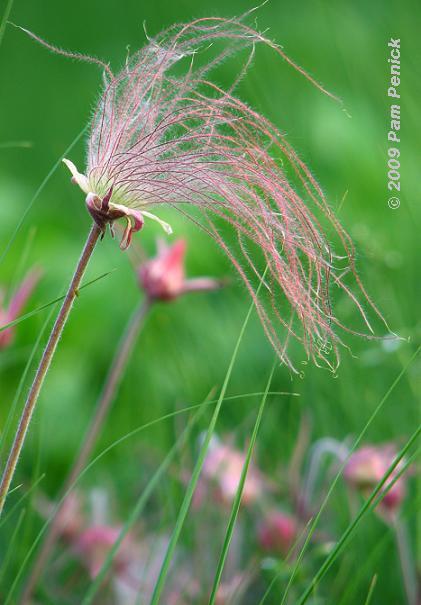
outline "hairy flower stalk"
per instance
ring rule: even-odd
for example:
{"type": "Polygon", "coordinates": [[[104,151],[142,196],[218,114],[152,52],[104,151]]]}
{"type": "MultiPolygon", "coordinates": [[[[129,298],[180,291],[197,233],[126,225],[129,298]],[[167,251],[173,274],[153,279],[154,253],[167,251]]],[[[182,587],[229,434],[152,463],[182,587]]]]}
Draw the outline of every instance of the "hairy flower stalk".
{"type": "Polygon", "coordinates": [[[47,532],[28,580],[21,600],[22,604],[28,603],[39,577],[46,568],[51,550],[60,532],[62,515],[71,501],[71,490],[80,473],[86,465],[116,394],[117,389],[140,330],[150,307],[150,302],[147,300],[139,304],[129,321],[118,346],[107,376],[103,390],[97,405],[89,427],[83,440],[78,454],[69,474],[66,479],[62,491],[64,496],[60,503],[55,510],[47,532]]]}
{"type": "Polygon", "coordinates": [[[0,483],[0,514],[1,514],[14,474],[30,423],[35,406],[58,343],[71,310],[87,265],[92,254],[101,232],[95,223],[90,231],[66,295],[51,332],[42,356],[25,404],[0,483]]]}
{"type": "Polygon", "coordinates": [[[51,550],[62,528],[62,518],[68,506],[72,504],[72,489],[79,475],[87,463],[112,405],[140,331],[151,308],[155,303],[172,301],[187,293],[214,290],[221,287],[221,281],[206,277],[186,279],[185,275],[184,260],[186,245],[185,240],[180,240],[168,247],[163,241],[158,242],[158,253],[156,257],[147,260],[135,267],[139,286],[146,297],[139,304],[130,318],[124,331],[111,364],[91,422],[76,459],[62,489],[63,498],[55,510],[48,530],[26,585],[21,601],[23,605],[29,601],[38,580],[47,565],[51,550]]]}

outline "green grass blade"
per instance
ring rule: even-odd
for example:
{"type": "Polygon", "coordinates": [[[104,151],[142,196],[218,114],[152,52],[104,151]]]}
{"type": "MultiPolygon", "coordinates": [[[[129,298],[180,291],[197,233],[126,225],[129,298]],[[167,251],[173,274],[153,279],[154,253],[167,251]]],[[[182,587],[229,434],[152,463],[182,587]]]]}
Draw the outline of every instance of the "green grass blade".
{"type": "MultiPolygon", "coordinates": [[[[166,420],[172,419],[180,415],[185,414],[203,407],[216,404],[218,400],[210,400],[201,403],[188,406],[159,417],[140,426],[114,441],[97,455],[81,472],[77,478],[69,488],[62,496],[51,515],[45,522],[27,552],[16,577],[15,578],[10,589],[11,597],[33,553],[38,545],[51,521],[62,502],[88,472],[94,466],[107,454],[122,443],[135,436],[147,429],[155,426],[166,420]]],[[[246,397],[253,397],[257,395],[262,395],[263,393],[247,393],[243,394],[226,397],[224,401],[233,400],[240,400],[246,397]]],[[[268,394],[291,394],[288,393],[273,391],[268,394]]]]}
{"type": "MultiPolygon", "coordinates": [[[[15,320],[1,326],[0,328],[0,332],[9,328],[15,326],[25,320],[37,314],[45,309],[62,301],[65,297],[65,295],[62,295],[46,303],[27,313],[20,316],[15,320]]],[[[100,280],[106,277],[115,271],[115,269],[102,274],[84,284],[79,288],[78,292],[100,280]]]]}
{"type": "Polygon", "coordinates": [[[186,518],[190,505],[203,465],[216,424],[238,353],[240,346],[243,337],[254,307],[254,302],[252,302],[245,318],[228,367],[221,390],[220,395],[213,414],[200,450],[198,458],[188,485],[186,491],[165,556],[160,571],[151,601],[151,605],[157,605],[159,601],[167,576],[176,545],[186,518]]]}
{"type": "MultiPolygon", "coordinates": [[[[21,376],[14,398],[9,410],[6,420],[5,425],[0,438],[0,459],[3,458],[4,448],[13,418],[17,403],[22,393],[28,373],[46,329],[51,319],[55,304],[63,300],[64,296],[61,296],[54,300],[47,303],[25,315],[20,316],[18,319],[10,323],[13,325],[28,318],[49,307],[52,307],[49,314],[41,328],[21,376]]],[[[82,285],[79,290],[79,291],[93,284],[97,281],[109,275],[113,271],[110,271],[99,276],[82,285]]],[[[10,324],[5,325],[0,328],[0,332],[10,326],[10,324]]]]}
{"type": "Polygon", "coordinates": [[[7,22],[9,18],[10,14],[14,1],[15,0],[8,0],[7,4],[2,17],[0,24],[0,45],[1,45],[6,27],[7,22]]]}
{"type": "Polygon", "coordinates": [[[132,511],[128,519],[124,525],[116,541],[110,550],[102,567],[89,589],[81,604],[82,605],[90,605],[103,582],[112,564],[114,558],[123,540],[136,521],[139,517],[152,492],[155,488],[168,468],[174,457],[184,444],[194,425],[198,420],[205,409],[203,405],[193,417],[175,444],[165,458],[152,478],[148,483],[141,496],[132,511]]]}
{"type": "Polygon", "coordinates": [[[370,584],[369,591],[364,605],[370,605],[374,591],[377,581],[377,574],[375,574],[370,584]]]}
{"type": "Polygon", "coordinates": [[[399,479],[411,466],[414,462],[418,459],[421,452],[421,448],[419,448],[410,456],[408,456],[405,462],[399,470],[394,476],[393,480],[388,483],[387,488],[383,493],[379,494],[373,505],[374,509],[380,503],[384,496],[384,494],[388,492],[395,484],[399,479]]]}
{"type": "Polygon", "coordinates": [[[2,585],[4,576],[10,562],[11,557],[13,553],[14,547],[15,542],[22,523],[24,517],[27,509],[23,508],[20,513],[8,545],[7,549],[2,562],[0,574],[0,586],[2,585]]]}
{"type": "Polygon", "coordinates": [[[80,481],[88,472],[94,466],[107,454],[119,445],[127,440],[143,431],[156,425],[165,420],[171,419],[180,414],[187,413],[195,409],[200,411],[199,408],[206,409],[208,402],[203,402],[202,404],[198,404],[172,412],[144,424],[114,441],[95,457],[81,472],[77,478],[63,495],[56,505],[55,509],[50,516],[45,522],[28,550],[17,574],[10,588],[7,598],[10,601],[26,567],[30,559],[56,512],[61,505],[63,501],[80,481]]]}
{"type": "Polygon", "coordinates": [[[10,407],[0,439],[0,459],[2,459],[4,454],[4,447],[7,442],[7,438],[14,415],[17,404],[21,396],[29,371],[39,347],[48,325],[51,319],[54,308],[52,308],[43,324],[27,361],[19,382],[14,398],[10,407]]]}
{"type": "Polygon", "coordinates": [[[245,483],[255,445],[261,422],[268,394],[277,363],[275,362],[271,370],[264,394],[261,401],[246,456],[245,462],[243,466],[239,483],[231,510],[226,532],[223,545],[218,563],[209,601],[209,605],[214,605],[216,600],[217,594],[233,534],[241,503],[245,483]]]}
{"type": "Polygon", "coordinates": [[[312,520],[308,535],[298,556],[292,573],[287,584],[281,605],[285,604],[288,593],[294,580],[308,545],[319,521],[321,516],[325,509],[349,459],[352,454],[357,448],[371,425],[382,409],[384,405],[411,365],[418,355],[421,349],[420,345],[392,383],[379,403],[368,419],[365,425],[350,449],[347,459],[343,462],[333,480],[316,516],[312,520]]]}
{"type": "MultiPolygon", "coordinates": [[[[31,141],[7,141],[5,142],[0,142],[0,149],[19,148],[30,148],[34,145],[31,141]]],[[[1,42],[1,37],[0,39],[0,44],[1,42]]]]}
{"type": "Polygon", "coordinates": [[[25,243],[22,247],[22,251],[19,256],[19,260],[16,264],[14,270],[12,280],[10,283],[9,288],[10,292],[14,292],[18,289],[19,285],[24,279],[25,274],[25,270],[28,266],[32,264],[32,260],[31,250],[33,247],[35,236],[37,230],[36,227],[31,227],[28,232],[25,243]]]}
{"type": "Polygon", "coordinates": [[[301,542],[311,524],[311,518],[296,538],[294,542],[291,546],[285,558],[285,561],[281,561],[281,563],[278,567],[281,569],[275,575],[269,584],[266,590],[261,599],[257,605],[264,605],[266,602],[275,584],[279,578],[284,569],[284,563],[289,561],[292,554],[297,548],[299,543],[301,542]]]}
{"type": "Polygon", "coordinates": [[[86,132],[89,126],[85,126],[76,136],[64,152],[62,156],[57,160],[47,175],[43,180],[28,204],[12,234],[0,257],[0,264],[2,263],[9,251],[28,214],[41,193],[52,176],[60,165],[63,158],[68,155],[68,154],[86,132]]]}
{"type": "Polygon", "coordinates": [[[421,434],[421,425],[412,435],[388,469],[382,480],[378,484],[370,496],[361,508],[355,519],[351,522],[314,577],[310,584],[301,597],[297,605],[304,605],[320,581],[325,575],[357,527],[359,523],[367,511],[375,508],[379,500],[378,497],[381,493],[382,489],[384,485],[410,448],[416,441],[421,434]]]}
{"type": "MultiPolygon", "coordinates": [[[[376,565],[378,560],[381,555],[392,541],[392,537],[390,533],[386,533],[381,540],[377,541],[376,545],[364,559],[358,567],[358,570],[353,575],[353,582],[347,582],[346,590],[341,590],[341,598],[337,605],[342,605],[352,603],[354,596],[357,592],[363,578],[365,578],[376,565]]],[[[407,457],[405,464],[403,464],[401,469],[396,474],[393,480],[388,483],[387,488],[387,492],[391,489],[395,483],[411,466],[418,457],[421,451],[419,447],[412,455],[407,457]]],[[[377,499],[372,508],[375,508],[384,495],[380,494],[377,499]]]]}
{"type": "MultiPolygon", "coordinates": [[[[36,488],[39,484],[45,477],[45,472],[37,479],[27,491],[21,497],[13,506],[7,513],[7,514],[3,516],[0,522],[0,529],[19,507],[22,503],[36,488]]],[[[11,493],[16,490],[12,490],[11,493]]]]}

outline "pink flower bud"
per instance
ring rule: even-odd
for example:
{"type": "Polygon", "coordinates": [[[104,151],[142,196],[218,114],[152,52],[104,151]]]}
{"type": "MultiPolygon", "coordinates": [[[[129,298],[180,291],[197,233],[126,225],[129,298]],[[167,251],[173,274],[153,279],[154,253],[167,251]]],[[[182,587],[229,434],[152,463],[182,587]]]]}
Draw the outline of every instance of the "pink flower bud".
{"type": "Polygon", "coordinates": [[[210,278],[199,278],[189,280],[185,278],[184,257],[185,259],[186,244],[184,240],[178,240],[174,245],[168,246],[161,241],[158,246],[158,253],[156,257],[146,261],[138,269],[138,277],[141,288],[145,291],[150,300],[168,301],[176,298],[188,292],[217,289],[221,286],[221,282],[210,278]]]}
{"type": "MultiPolygon", "coordinates": [[[[41,272],[38,270],[33,270],[25,278],[11,299],[8,307],[2,306],[2,302],[0,299],[0,328],[5,325],[12,322],[17,319],[27,301],[40,278],[41,272]]],[[[13,340],[15,332],[15,327],[13,326],[0,331],[0,349],[5,348],[11,344],[13,340]]]]}
{"type": "Polygon", "coordinates": [[[259,544],[263,550],[276,553],[283,556],[287,555],[293,545],[297,535],[297,524],[294,518],[277,509],[269,512],[259,528],[258,537],[259,544]]]}
{"type": "Polygon", "coordinates": [[[66,498],[63,507],[59,512],[56,519],[58,534],[67,542],[73,542],[77,539],[78,535],[82,533],[84,525],[84,518],[82,510],[81,498],[77,492],[71,492],[66,498]]]}
{"type": "MultiPolygon", "coordinates": [[[[237,450],[226,444],[221,443],[215,437],[210,446],[208,454],[205,460],[202,472],[203,477],[208,483],[212,483],[218,488],[214,496],[224,504],[231,504],[234,499],[240,480],[246,457],[244,453],[237,450]]],[[[252,504],[260,498],[265,489],[264,481],[262,476],[253,464],[250,464],[244,486],[242,498],[242,503],[247,506],[252,504]]]]}
{"type": "MultiPolygon", "coordinates": [[[[365,494],[369,494],[381,480],[393,462],[396,456],[396,452],[393,445],[388,444],[383,446],[366,446],[361,448],[352,454],[344,470],[344,476],[347,481],[352,487],[361,491],[365,494]]],[[[393,513],[400,507],[405,495],[405,480],[401,476],[389,489],[389,487],[402,467],[401,462],[394,470],[389,478],[388,478],[382,491],[384,495],[380,505],[383,511],[393,513]]]]}
{"type": "MultiPolygon", "coordinates": [[[[120,529],[115,527],[103,525],[92,526],[81,533],[75,545],[76,550],[81,556],[92,578],[97,576],[110,550],[116,541],[120,533],[120,529]]],[[[126,537],[116,555],[113,562],[115,571],[122,572],[127,568],[130,560],[130,540],[126,537]]]]}

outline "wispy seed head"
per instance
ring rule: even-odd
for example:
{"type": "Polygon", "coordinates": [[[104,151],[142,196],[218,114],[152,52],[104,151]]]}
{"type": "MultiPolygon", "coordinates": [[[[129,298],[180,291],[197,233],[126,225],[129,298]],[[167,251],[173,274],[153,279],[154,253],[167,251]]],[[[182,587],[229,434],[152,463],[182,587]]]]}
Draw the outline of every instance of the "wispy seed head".
{"type": "Polygon", "coordinates": [[[380,315],[367,295],[355,270],[353,244],[332,212],[318,183],[276,127],[235,95],[235,89],[250,67],[257,45],[267,45],[325,93],[321,86],[292,62],[275,44],[239,19],[203,18],[184,25],[174,25],[152,39],[140,50],[128,58],[122,70],[114,76],[108,66],[104,69],[105,86],[92,120],[86,173],[82,174],[68,161],[73,177],[87,195],[87,205],[92,216],[103,229],[117,218],[124,217],[128,220],[121,247],[128,247],[132,233],[141,229],[146,218],[155,219],[168,233],[172,229],[157,216],[161,206],[171,206],[188,216],[210,235],[230,259],[254,300],[267,336],[282,360],[293,368],[286,351],[291,336],[301,342],[309,358],[335,368],[339,360],[337,327],[347,330],[332,309],[330,292],[334,289],[351,300],[368,329],[372,333],[363,304],[380,315]],[[247,48],[248,55],[231,86],[224,90],[212,80],[212,71],[225,60],[247,48]],[[256,288],[262,282],[262,293],[257,297],[256,288]]]}

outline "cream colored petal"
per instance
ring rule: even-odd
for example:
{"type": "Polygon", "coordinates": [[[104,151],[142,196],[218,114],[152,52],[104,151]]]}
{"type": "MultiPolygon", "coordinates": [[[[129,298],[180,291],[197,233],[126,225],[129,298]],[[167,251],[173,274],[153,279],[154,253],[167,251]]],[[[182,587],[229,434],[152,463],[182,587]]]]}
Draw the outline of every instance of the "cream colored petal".
{"type": "Polygon", "coordinates": [[[169,235],[173,233],[172,227],[166,222],[162,220],[154,214],[143,210],[139,211],[135,211],[126,206],[119,204],[117,204],[110,202],[110,207],[114,208],[121,211],[125,214],[129,215],[138,212],[143,216],[155,221],[160,224],[164,231],[169,235]]]}
{"type": "Polygon", "coordinates": [[[79,173],[75,165],[69,160],[64,158],[62,161],[67,166],[70,171],[72,175],[72,181],[80,187],[84,193],[89,194],[89,186],[87,177],[83,174],[79,173]]]}
{"type": "Polygon", "coordinates": [[[142,214],[146,217],[150,218],[150,219],[155,221],[160,224],[164,231],[169,235],[173,233],[172,227],[166,222],[160,219],[160,218],[153,214],[142,210],[142,214]]]}

